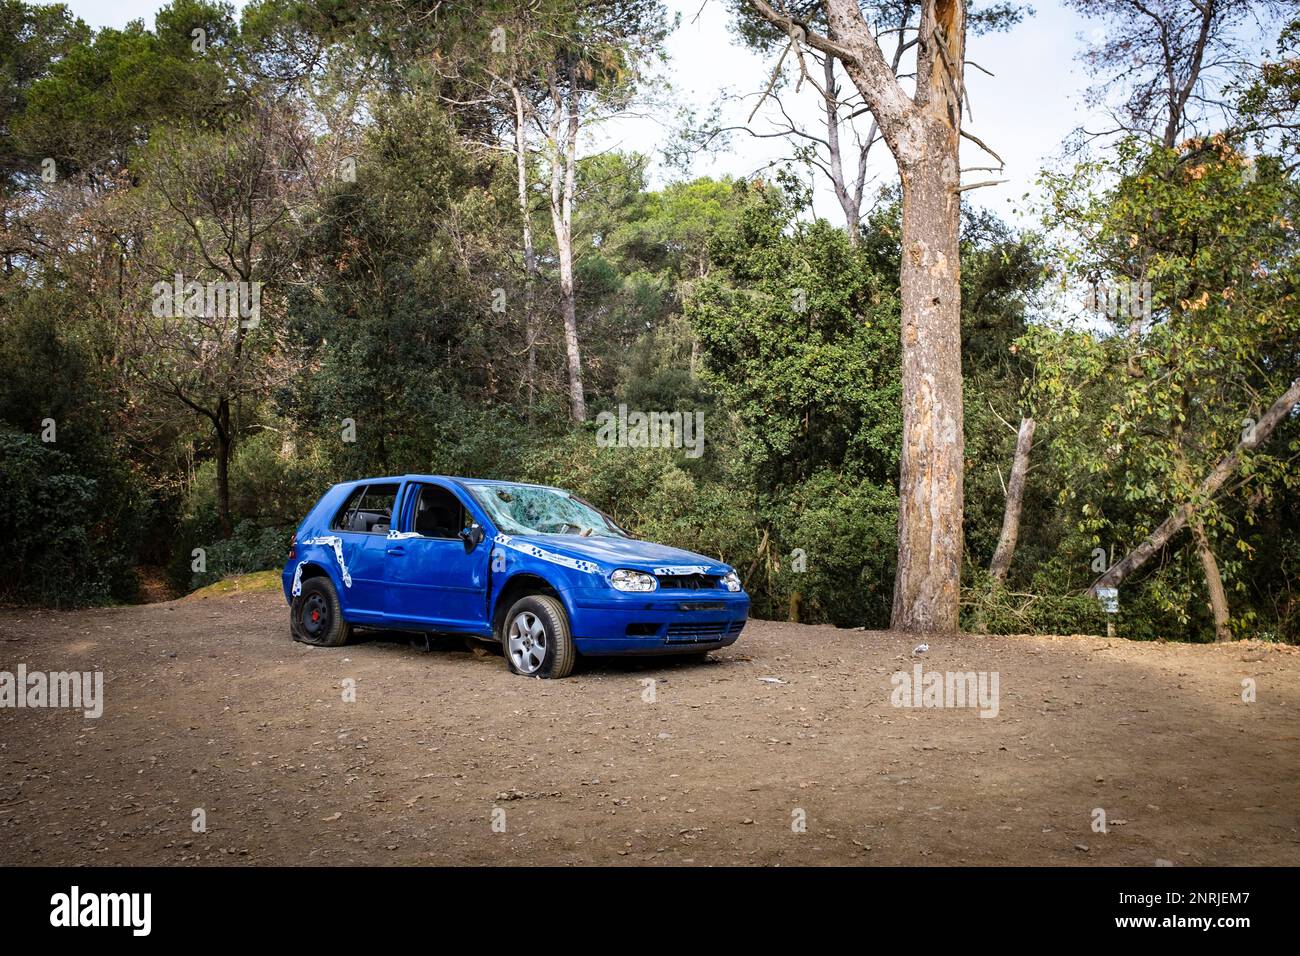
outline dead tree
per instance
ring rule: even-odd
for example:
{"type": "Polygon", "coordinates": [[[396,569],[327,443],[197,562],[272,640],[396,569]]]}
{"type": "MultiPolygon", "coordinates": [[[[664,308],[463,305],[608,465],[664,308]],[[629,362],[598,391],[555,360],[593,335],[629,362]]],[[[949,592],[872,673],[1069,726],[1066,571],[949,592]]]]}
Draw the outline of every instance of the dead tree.
{"type": "Polygon", "coordinates": [[[1017,543],[1021,514],[1034,433],[1036,427],[1034,418],[1025,417],[1020,421],[1010,477],[1007,487],[1003,522],[998,542],[990,564],[990,574],[997,581],[1004,582],[1013,559],[1017,543]]]}
{"type": "MultiPolygon", "coordinates": [[[[1240,465],[1245,454],[1263,444],[1300,401],[1300,379],[1297,379],[1260,419],[1256,426],[1246,434],[1231,453],[1220,460],[1197,488],[1196,501],[1209,501],[1240,465]]],[[[1095,595],[1100,588],[1114,588],[1140,569],[1192,520],[1196,512],[1195,504],[1191,502],[1182,505],[1135,548],[1098,578],[1089,589],[1095,595]]]]}

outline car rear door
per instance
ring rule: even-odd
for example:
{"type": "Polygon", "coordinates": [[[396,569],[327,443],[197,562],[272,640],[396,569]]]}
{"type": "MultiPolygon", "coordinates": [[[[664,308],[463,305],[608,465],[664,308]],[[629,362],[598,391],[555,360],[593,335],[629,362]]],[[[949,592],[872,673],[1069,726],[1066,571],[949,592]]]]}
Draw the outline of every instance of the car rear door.
{"type": "Polygon", "coordinates": [[[340,596],[349,620],[364,620],[381,621],[384,615],[386,550],[393,511],[400,487],[398,482],[374,482],[353,493],[335,518],[330,533],[340,539],[343,558],[351,580],[340,596]]]}
{"type": "Polygon", "coordinates": [[[431,630],[488,634],[487,595],[490,545],[482,541],[468,551],[460,534],[473,520],[456,490],[437,482],[413,482],[403,497],[396,535],[389,537],[385,565],[385,615],[395,623],[426,626],[431,630]]]}

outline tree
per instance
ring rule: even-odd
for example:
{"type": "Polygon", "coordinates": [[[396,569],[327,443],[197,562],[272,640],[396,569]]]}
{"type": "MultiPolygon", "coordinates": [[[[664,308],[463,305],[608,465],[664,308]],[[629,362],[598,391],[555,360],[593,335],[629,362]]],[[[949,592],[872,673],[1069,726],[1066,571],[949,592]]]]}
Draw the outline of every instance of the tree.
{"type": "Polygon", "coordinates": [[[735,186],[744,203],[740,217],[720,230],[709,247],[714,266],[707,277],[693,285],[686,303],[687,315],[702,341],[704,379],[717,391],[742,428],[740,447],[762,493],[776,495],[822,468],[838,468],[880,486],[889,486],[898,466],[900,384],[897,306],[887,275],[875,270],[867,256],[851,247],[845,234],[825,221],[799,222],[800,203],[780,188],[761,182],[735,186]]]}
{"type": "Polygon", "coordinates": [[[1294,298],[1300,248],[1293,225],[1300,198],[1274,158],[1249,163],[1230,139],[1220,136],[1187,141],[1178,150],[1123,140],[1114,159],[1084,164],[1059,177],[1050,177],[1053,226],[1067,229],[1073,240],[1061,254],[1071,276],[1130,293],[1106,299],[1124,306],[1105,315],[1102,330],[1032,330],[1025,342],[1037,358],[1036,400],[1055,426],[1053,450],[1076,480],[1062,489],[1062,501],[1082,499],[1081,529],[1139,544],[1097,580],[1093,587],[1116,586],[1140,568],[1184,526],[1190,527],[1221,639],[1229,634],[1229,616],[1216,540],[1245,556],[1250,550],[1238,528],[1261,502],[1295,481],[1288,457],[1264,454],[1263,441],[1287,416],[1276,405],[1300,372],[1293,344],[1300,333],[1294,298]],[[1133,290],[1128,276],[1149,275],[1149,288],[1133,290]],[[1238,465],[1242,471],[1233,486],[1222,487],[1238,465]]]}
{"type": "Polygon", "coordinates": [[[143,145],[153,124],[184,119],[215,121],[230,112],[240,94],[226,55],[226,42],[234,29],[228,6],[181,0],[159,12],[160,32],[148,32],[140,21],[133,21],[123,30],[103,29],[90,42],[73,47],[28,89],[24,111],[12,123],[17,146],[29,155],[54,159],[60,180],[81,172],[92,186],[104,189],[115,174],[128,167],[131,150],[143,145]],[[203,53],[193,48],[188,30],[173,14],[207,34],[203,53]]]}
{"type": "Polygon", "coordinates": [[[262,324],[262,287],[286,283],[295,268],[296,234],[312,199],[309,138],[292,109],[266,104],[217,131],[174,127],[155,133],[142,166],[149,188],[141,214],[153,220],[148,252],[139,256],[140,277],[149,281],[148,303],[128,300],[125,320],[133,369],[140,381],[168,401],[178,403],[210,422],[215,442],[216,492],[219,525],[227,538],[233,530],[230,506],[229,461],[239,430],[238,405],[243,399],[266,394],[277,375],[271,359],[279,344],[271,323],[262,324]]]}
{"type": "Polygon", "coordinates": [[[923,0],[916,48],[915,91],[908,95],[855,0],[825,0],[826,34],[818,33],[762,0],[751,0],[758,11],[788,36],[791,48],[806,45],[840,61],[874,117],[900,171],[903,204],[901,285],[903,442],[899,487],[898,559],[891,626],[902,631],[957,631],[963,542],[963,408],[960,327],[961,305],[959,238],[961,175],[959,156],[966,56],[966,5],[964,0],[923,0]]]}
{"type": "Polygon", "coordinates": [[[1021,418],[1017,434],[1015,452],[1005,495],[1004,519],[996,548],[989,566],[989,573],[996,581],[1005,582],[1015,551],[1019,535],[1021,514],[1036,422],[1032,417],[1021,418]]]}
{"type": "Polygon", "coordinates": [[[19,0],[3,0],[0,4],[0,173],[3,177],[6,195],[13,186],[12,179],[21,173],[31,177],[39,172],[36,164],[42,157],[23,150],[13,136],[13,121],[25,112],[29,90],[34,83],[48,75],[59,59],[90,40],[90,31],[84,22],[74,17],[65,5],[33,6],[19,0]]]}
{"type": "Polygon", "coordinates": [[[1272,17],[1284,4],[1278,0],[1069,0],[1070,5],[1087,17],[1105,21],[1105,41],[1082,54],[1086,66],[1103,80],[1089,92],[1092,101],[1109,107],[1117,132],[1149,135],[1170,149],[1218,111],[1220,121],[1231,115],[1230,97],[1225,94],[1225,76],[1240,75],[1248,59],[1248,41],[1241,31],[1244,24],[1272,17]]]}
{"type": "MultiPolygon", "coordinates": [[[[856,246],[859,240],[872,149],[882,138],[877,121],[864,122],[871,115],[860,94],[843,89],[843,69],[834,56],[788,44],[789,37],[753,9],[747,0],[733,0],[737,14],[736,29],[743,43],[766,54],[785,52],[752,110],[747,125],[688,130],[687,137],[697,148],[714,143],[737,131],[761,138],[788,138],[793,145],[792,160],[823,176],[832,188],[851,242],[856,246]],[[789,87],[788,74],[795,75],[795,94],[806,86],[818,100],[820,124],[812,129],[797,121],[784,99],[789,87]],[[769,125],[755,129],[752,121],[762,112],[769,125]]],[[[922,5],[918,0],[871,0],[860,4],[883,50],[889,51],[889,67],[897,76],[906,55],[918,45],[917,34],[922,5]]],[[[975,34],[1009,30],[1023,19],[1025,8],[1000,2],[986,8],[968,10],[968,29],[975,34]]],[[[800,0],[785,7],[799,23],[825,30],[822,0],[800,0]]]]}
{"type": "Polygon", "coordinates": [[[603,111],[626,108],[637,87],[642,66],[658,49],[667,31],[666,15],[660,0],[586,0],[578,5],[566,30],[558,36],[540,70],[540,95],[528,105],[536,130],[541,138],[540,154],[549,179],[548,201],[558,266],[571,417],[578,422],[587,418],[574,284],[573,210],[577,177],[579,130],[603,111]]]}
{"type": "Polygon", "coordinates": [[[1263,62],[1258,76],[1236,85],[1237,100],[1235,106],[1237,116],[1235,126],[1239,132],[1250,137],[1258,149],[1275,151],[1282,158],[1287,172],[1294,173],[1300,164],[1300,49],[1300,19],[1293,19],[1282,30],[1278,40],[1276,58],[1263,62]]]}

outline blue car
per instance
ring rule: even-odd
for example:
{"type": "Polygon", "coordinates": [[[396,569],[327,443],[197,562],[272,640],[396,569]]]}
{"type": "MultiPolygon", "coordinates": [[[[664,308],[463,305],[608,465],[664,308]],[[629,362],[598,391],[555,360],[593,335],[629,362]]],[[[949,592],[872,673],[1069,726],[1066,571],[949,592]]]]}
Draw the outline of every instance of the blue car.
{"type": "Polygon", "coordinates": [[[746,622],[750,602],[734,569],[704,556],[630,537],[601,511],[562,489],[537,485],[440,476],[410,475],[342,483],[325,493],[296,531],[282,577],[294,639],[317,646],[341,646],[356,625],[466,635],[500,642],[512,673],[557,679],[571,673],[578,655],[692,654],[700,656],[735,642],[746,622]]]}

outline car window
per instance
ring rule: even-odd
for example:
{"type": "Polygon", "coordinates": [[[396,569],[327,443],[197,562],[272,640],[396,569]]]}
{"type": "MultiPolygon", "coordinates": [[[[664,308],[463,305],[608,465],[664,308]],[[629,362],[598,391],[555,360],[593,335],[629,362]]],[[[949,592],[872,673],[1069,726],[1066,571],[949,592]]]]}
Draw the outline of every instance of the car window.
{"type": "Polygon", "coordinates": [[[497,484],[472,484],[467,487],[478,502],[487,510],[493,521],[502,531],[512,534],[562,534],[628,537],[626,533],[601,511],[564,491],[547,487],[501,483],[497,484]]]}
{"type": "Polygon", "coordinates": [[[459,498],[447,488],[436,485],[421,485],[416,503],[412,523],[412,530],[425,537],[438,538],[456,538],[468,523],[464,508],[459,498]]]}
{"type": "Polygon", "coordinates": [[[356,488],[336,517],[332,527],[336,530],[363,533],[387,534],[391,527],[393,507],[399,488],[398,484],[374,484],[356,488]]]}

